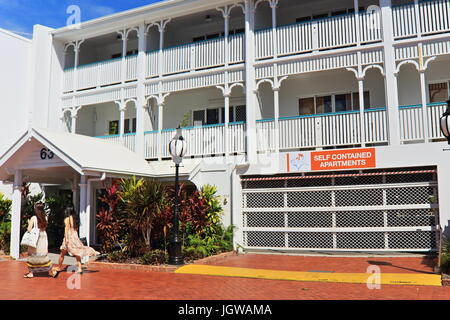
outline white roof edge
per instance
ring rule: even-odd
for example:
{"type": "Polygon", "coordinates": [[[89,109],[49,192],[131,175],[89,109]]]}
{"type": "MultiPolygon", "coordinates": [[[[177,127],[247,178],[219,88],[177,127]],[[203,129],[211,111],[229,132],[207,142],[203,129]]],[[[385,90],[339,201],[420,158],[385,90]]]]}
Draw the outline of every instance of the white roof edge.
{"type": "MultiPolygon", "coordinates": [[[[136,8],[123,11],[113,14],[98,18],[94,19],[81,23],[81,28],[90,26],[91,25],[123,17],[125,16],[138,14],[146,11],[166,6],[177,3],[184,2],[184,0],[162,0],[162,1],[155,3],[143,6],[136,8]]],[[[60,28],[50,32],[54,35],[61,33],[72,30],[71,28],[66,26],[67,27],[60,28]]]]}
{"type": "Polygon", "coordinates": [[[3,153],[0,157],[0,166],[2,166],[10,157],[13,154],[22,146],[29,137],[29,134],[27,130],[19,139],[17,139],[15,143],[11,145],[11,147],[3,153]]]}
{"type": "Polygon", "coordinates": [[[31,44],[32,42],[32,40],[25,37],[21,36],[18,34],[2,28],[0,28],[0,32],[12,37],[16,38],[16,39],[24,41],[31,44]]]}

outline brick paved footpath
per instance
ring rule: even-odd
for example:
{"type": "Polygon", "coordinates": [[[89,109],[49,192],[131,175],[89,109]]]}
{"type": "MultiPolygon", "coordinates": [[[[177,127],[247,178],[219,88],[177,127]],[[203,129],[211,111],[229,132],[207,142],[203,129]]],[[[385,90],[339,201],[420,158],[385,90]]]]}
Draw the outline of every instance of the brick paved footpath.
{"type": "MultiPolygon", "coordinates": [[[[24,262],[6,261],[0,263],[0,299],[7,300],[16,299],[39,300],[107,300],[114,299],[175,300],[287,300],[335,300],[386,299],[390,300],[401,299],[450,299],[450,287],[382,286],[381,290],[369,290],[366,285],[352,284],[318,283],[230,278],[164,273],[153,273],[133,271],[112,270],[97,268],[81,276],[81,290],[67,290],[66,281],[70,275],[62,272],[58,279],[45,278],[23,279],[26,268],[24,262]]],[[[365,272],[369,261],[379,261],[383,272],[428,272],[432,271],[427,261],[419,258],[344,258],[298,257],[263,255],[245,255],[227,259],[216,264],[245,267],[286,270],[306,271],[365,272]]]]}

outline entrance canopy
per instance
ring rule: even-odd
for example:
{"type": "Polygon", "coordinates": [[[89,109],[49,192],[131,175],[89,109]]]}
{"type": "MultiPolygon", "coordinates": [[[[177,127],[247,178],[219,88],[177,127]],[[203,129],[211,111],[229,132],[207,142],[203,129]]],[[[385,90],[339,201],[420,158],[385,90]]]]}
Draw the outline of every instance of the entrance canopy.
{"type": "Polygon", "coordinates": [[[42,129],[32,129],[21,137],[0,159],[0,181],[12,181],[16,171],[20,170],[25,180],[43,183],[58,183],[65,182],[67,177],[71,177],[76,173],[82,176],[97,176],[105,173],[109,177],[127,177],[131,176],[146,177],[155,177],[154,171],[144,159],[123,146],[95,138],[67,133],[53,132],[42,129]]]}

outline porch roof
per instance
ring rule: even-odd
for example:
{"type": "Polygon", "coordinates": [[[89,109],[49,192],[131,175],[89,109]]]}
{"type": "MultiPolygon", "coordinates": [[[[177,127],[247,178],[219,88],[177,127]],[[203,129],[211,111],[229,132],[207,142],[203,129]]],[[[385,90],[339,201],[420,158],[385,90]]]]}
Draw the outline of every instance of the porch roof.
{"type": "Polygon", "coordinates": [[[98,173],[105,173],[111,176],[128,176],[151,177],[155,177],[155,172],[152,168],[145,160],[135,153],[120,145],[104,141],[100,139],[68,133],[54,132],[42,129],[33,128],[22,136],[7,152],[0,157],[0,180],[7,180],[11,178],[14,170],[29,169],[34,167],[30,160],[32,152],[36,152],[36,146],[42,145],[43,147],[48,149],[65,164],[81,175],[94,175],[98,173]]]}

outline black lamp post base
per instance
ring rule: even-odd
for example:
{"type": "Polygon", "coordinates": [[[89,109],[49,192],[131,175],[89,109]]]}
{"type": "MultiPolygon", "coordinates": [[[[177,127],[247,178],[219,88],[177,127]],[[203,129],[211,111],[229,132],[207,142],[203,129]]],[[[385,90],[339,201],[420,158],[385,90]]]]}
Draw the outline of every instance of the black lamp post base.
{"type": "Polygon", "coordinates": [[[182,253],[182,244],[181,240],[177,237],[175,237],[171,242],[168,249],[169,253],[169,264],[172,265],[183,265],[184,261],[182,253]]]}

